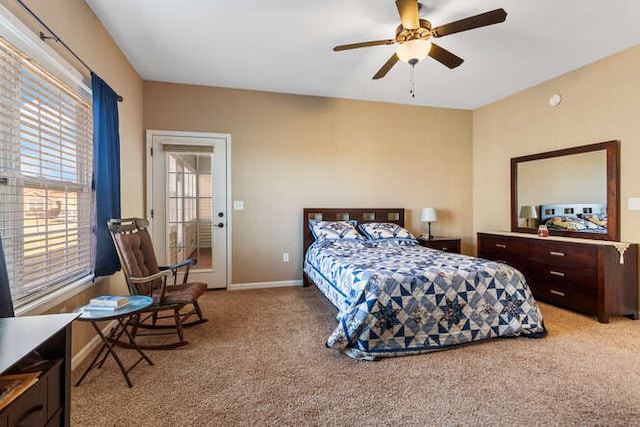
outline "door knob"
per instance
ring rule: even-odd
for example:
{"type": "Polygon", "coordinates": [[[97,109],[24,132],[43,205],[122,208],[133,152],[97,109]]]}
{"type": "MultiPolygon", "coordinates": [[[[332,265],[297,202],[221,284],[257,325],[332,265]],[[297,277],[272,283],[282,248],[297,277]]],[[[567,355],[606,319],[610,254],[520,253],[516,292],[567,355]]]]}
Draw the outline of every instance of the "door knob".
{"type": "Polygon", "coordinates": [[[224,213],[223,212],[219,212],[218,215],[219,217],[223,217],[224,215],[224,213]]]}
{"type": "Polygon", "coordinates": [[[224,227],[224,223],[220,222],[222,223],[218,223],[217,226],[217,227],[222,228],[224,227]]]}

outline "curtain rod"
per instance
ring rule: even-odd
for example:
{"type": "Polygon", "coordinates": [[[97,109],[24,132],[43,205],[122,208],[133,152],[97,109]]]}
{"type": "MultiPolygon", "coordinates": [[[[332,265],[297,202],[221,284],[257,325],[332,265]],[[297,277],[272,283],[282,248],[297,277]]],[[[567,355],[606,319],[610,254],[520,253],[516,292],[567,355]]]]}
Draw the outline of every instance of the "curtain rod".
{"type": "MultiPolygon", "coordinates": [[[[50,36],[47,36],[44,32],[40,31],[40,39],[44,41],[48,39],[52,39],[56,42],[59,43],[81,63],[85,68],[91,72],[93,71],[68,45],[52,30],[27,6],[23,2],[22,0],[16,0],[28,14],[32,16],[42,26],[46,29],[50,36]]],[[[120,95],[118,95],[118,102],[123,102],[123,97],[120,95]]]]}

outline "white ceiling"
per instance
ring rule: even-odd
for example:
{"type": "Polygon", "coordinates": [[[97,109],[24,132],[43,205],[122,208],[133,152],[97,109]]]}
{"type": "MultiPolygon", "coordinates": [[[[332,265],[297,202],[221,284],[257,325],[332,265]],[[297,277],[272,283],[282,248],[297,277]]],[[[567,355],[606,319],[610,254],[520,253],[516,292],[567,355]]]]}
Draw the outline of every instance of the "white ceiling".
{"type": "Polygon", "coordinates": [[[409,96],[410,65],[398,62],[383,80],[370,79],[395,51],[396,46],[378,46],[339,52],[331,51],[335,45],[394,38],[400,20],[393,0],[86,0],[139,74],[145,80],[344,98],[463,109],[474,109],[639,43],[640,0],[424,0],[420,15],[436,26],[502,7],[509,13],[504,23],[438,38],[436,43],[466,60],[461,66],[452,71],[428,56],[415,67],[415,99],[409,96]]]}

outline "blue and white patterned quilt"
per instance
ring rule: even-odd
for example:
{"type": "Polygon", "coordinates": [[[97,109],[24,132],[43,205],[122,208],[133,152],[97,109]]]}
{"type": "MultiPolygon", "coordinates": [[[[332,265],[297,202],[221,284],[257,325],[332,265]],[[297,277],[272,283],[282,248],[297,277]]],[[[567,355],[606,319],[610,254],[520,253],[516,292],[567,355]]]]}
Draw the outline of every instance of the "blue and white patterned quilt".
{"type": "Polygon", "coordinates": [[[444,349],[496,337],[543,337],[546,333],[540,311],[523,276],[516,269],[501,263],[429,249],[412,242],[391,240],[367,241],[348,239],[334,239],[312,244],[305,257],[304,271],[338,310],[338,326],[327,341],[327,346],[338,349],[355,358],[362,359],[407,355],[444,349]]]}

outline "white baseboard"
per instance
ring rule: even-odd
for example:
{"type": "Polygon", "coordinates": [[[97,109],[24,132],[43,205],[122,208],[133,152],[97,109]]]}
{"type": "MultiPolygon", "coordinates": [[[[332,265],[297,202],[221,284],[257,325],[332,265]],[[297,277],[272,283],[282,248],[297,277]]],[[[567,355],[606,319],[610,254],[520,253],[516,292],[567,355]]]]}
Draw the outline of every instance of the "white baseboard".
{"type": "MultiPolygon", "coordinates": [[[[71,367],[72,371],[80,364],[84,361],[84,360],[96,347],[102,343],[102,341],[96,333],[96,336],[91,340],[77,353],[73,357],[71,363],[71,367]]],[[[116,320],[110,322],[104,327],[102,331],[107,337],[111,327],[116,326],[116,320]]]]}
{"type": "Polygon", "coordinates": [[[257,282],[238,284],[231,284],[228,289],[231,290],[244,290],[257,289],[274,288],[296,286],[302,286],[303,282],[302,280],[295,280],[291,281],[265,282],[257,282]]]}

